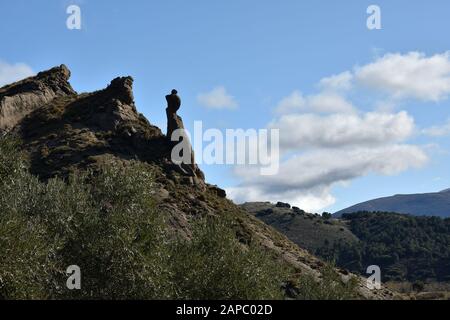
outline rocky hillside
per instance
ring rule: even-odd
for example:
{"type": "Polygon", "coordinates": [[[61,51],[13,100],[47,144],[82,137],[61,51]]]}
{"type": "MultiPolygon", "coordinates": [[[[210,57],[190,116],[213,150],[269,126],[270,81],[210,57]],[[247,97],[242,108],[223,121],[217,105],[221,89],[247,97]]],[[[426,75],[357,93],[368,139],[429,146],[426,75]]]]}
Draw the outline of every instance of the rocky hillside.
{"type": "Polygon", "coordinates": [[[392,212],[422,216],[427,216],[450,217],[450,190],[447,189],[440,192],[420,194],[396,195],[367,201],[336,212],[335,216],[340,216],[345,213],[351,213],[363,211],[370,212],[392,212]]]}
{"type": "Polygon", "coordinates": [[[357,212],[350,214],[344,214],[338,219],[331,216],[321,216],[309,213],[285,203],[272,204],[267,201],[257,203],[246,203],[240,206],[256,217],[284,234],[292,241],[309,252],[326,260],[334,260],[339,267],[364,275],[368,265],[379,265],[383,271],[382,276],[383,281],[402,281],[414,283],[416,281],[447,283],[450,278],[449,266],[450,260],[450,219],[443,219],[438,217],[416,216],[387,212],[357,212]]]}
{"type": "Polygon", "coordinates": [[[325,219],[320,216],[309,213],[297,208],[284,203],[273,204],[269,202],[256,202],[252,203],[246,203],[240,206],[248,212],[285,235],[296,244],[314,254],[321,248],[328,244],[332,244],[342,242],[353,244],[358,242],[358,238],[349,230],[345,222],[334,219],[325,219]]]}
{"type": "MultiPolygon", "coordinates": [[[[0,129],[2,134],[17,135],[22,142],[22,147],[30,159],[32,173],[40,177],[43,181],[55,176],[64,177],[79,170],[90,169],[94,171],[104,163],[119,162],[126,164],[130,162],[142,162],[153,168],[155,174],[156,190],[154,197],[157,202],[158,211],[167,216],[172,229],[188,238],[190,234],[190,221],[192,217],[208,215],[230,217],[236,224],[236,236],[242,244],[256,243],[272,253],[281,263],[295,270],[297,274],[310,274],[320,281],[323,262],[289,240],[283,235],[246,212],[227,199],[224,190],[206,183],[203,174],[196,165],[193,170],[188,170],[170,160],[171,143],[159,128],[152,125],[137,109],[134,103],[132,87],[133,81],[132,77],[115,78],[105,89],[90,93],[76,93],[68,81],[71,72],[63,65],[0,89],[0,129]]],[[[358,289],[361,297],[372,299],[390,299],[395,296],[389,290],[371,291],[367,289],[362,281],[358,289]]],[[[336,270],[344,282],[351,277],[347,271],[336,270]]],[[[163,112],[162,106],[158,106],[153,112],[163,112]]]]}

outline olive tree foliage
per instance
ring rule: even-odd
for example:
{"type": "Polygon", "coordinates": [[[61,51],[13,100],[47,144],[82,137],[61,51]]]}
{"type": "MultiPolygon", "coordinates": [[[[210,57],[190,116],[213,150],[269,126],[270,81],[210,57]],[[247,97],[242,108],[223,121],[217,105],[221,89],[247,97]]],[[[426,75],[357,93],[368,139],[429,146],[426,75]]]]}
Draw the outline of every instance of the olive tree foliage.
{"type": "Polygon", "coordinates": [[[29,172],[25,155],[18,150],[18,142],[7,137],[0,139],[0,299],[243,299],[257,299],[282,298],[281,282],[286,273],[285,268],[265,251],[256,245],[244,246],[237,239],[232,224],[218,219],[203,219],[193,224],[193,239],[175,239],[168,234],[166,221],[156,207],[152,195],[155,189],[152,171],[143,163],[110,163],[93,172],[78,172],[64,179],[58,177],[43,182],[29,172]],[[72,265],[80,266],[81,273],[81,290],[69,290],[66,284],[68,276],[65,271],[72,265]]]}

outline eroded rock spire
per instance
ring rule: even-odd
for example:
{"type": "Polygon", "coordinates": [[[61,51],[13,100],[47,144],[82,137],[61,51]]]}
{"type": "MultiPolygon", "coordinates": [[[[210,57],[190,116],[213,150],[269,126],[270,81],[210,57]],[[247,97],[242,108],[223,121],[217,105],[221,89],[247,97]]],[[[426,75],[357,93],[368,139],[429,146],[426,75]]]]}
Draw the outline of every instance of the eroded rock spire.
{"type": "Polygon", "coordinates": [[[166,110],[167,118],[167,138],[171,140],[175,139],[174,143],[183,143],[184,145],[182,153],[187,152],[188,154],[177,155],[184,159],[179,165],[179,168],[182,173],[197,178],[204,180],[204,175],[195,163],[195,158],[193,150],[187,134],[186,134],[182,118],[177,113],[181,106],[181,100],[176,89],[173,89],[169,95],[166,95],[167,106],[166,110]],[[173,135],[177,130],[181,130],[177,135],[173,135]],[[178,136],[180,139],[176,140],[178,136]]]}

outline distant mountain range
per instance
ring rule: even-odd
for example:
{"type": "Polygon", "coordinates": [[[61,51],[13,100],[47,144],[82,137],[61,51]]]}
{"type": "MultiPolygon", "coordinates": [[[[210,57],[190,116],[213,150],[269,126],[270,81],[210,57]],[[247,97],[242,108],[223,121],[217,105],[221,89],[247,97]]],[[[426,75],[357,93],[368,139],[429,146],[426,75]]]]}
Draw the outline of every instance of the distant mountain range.
{"type": "Polygon", "coordinates": [[[376,199],[357,204],[348,208],[342,210],[335,213],[336,218],[345,213],[352,213],[361,211],[374,212],[392,212],[415,215],[418,216],[437,216],[445,218],[450,217],[450,189],[447,189],[440,192],[420,194],[398,195],[376,199]]]}

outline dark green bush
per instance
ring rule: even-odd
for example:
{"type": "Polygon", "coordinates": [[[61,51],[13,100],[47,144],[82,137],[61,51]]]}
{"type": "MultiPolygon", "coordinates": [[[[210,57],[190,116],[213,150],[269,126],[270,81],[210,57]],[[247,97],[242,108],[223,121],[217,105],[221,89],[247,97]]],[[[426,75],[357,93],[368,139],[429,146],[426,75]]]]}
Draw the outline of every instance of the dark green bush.
{"type": "Polygon", "coordinates": [[[209,299],[265,299],[282,297],[280,288],[284,271],[280,265],[259,248],[253,245],[247,247],[237,241],[231,225],[216,219],[194,223],[192,240],[169,240],[164,219],[156,210],[152,197],[153,185],[151,171],[143,164],[127,165],[111,164],[94,173],[78,173],[65,180],[55,178],[43,183],[27,172],[25,159],[16,149],[16,143],[3,138],[0,143],[0,298],[11,299],[151,299],[174,298],[209,299]],[[79,265],[82,274],[81,281],[82,289],[70,291],[66,287],[66,268],[71,265],[79,265]]]}
{"type": "Polygon", "coordinates": [[[359,279],[353,276],[348,279],[348,281],[344,282],[336,271],[332,263],[324,265],[320,270],[322,275],[321,281],[317,281],[313,276],[305,275],[300,278],[297,285],[298,291],[296,298],[302,300],[347,300],[358,299],[359,297],[358,291],[359,279]]]}
{"type": "Polygon", "coordinates": [[[11,137],[0,137],[0,181],[4,181],[7,176],[11,175],[20,171],[26,167],[26,164],[24,154],[18,151],[19,140],[11,137]]]}
{"type": "Polygon", "coordinates": [[[382,281],[447,281],[450,276],[450,218],[444,219],[436,217],[416,216],[385,212],[358,212],[350,214],[344,214],[343,218],[348,225],[350,230],[359,238],[359,243],[336,242],[322,247],[316,253],[324,259],[335,261],[338,266],[366,276],[366,266],[377,265],[382,269],[382,281]]]}
{"type": "Polygon", "coordinates": [[[167,267],[168,253],[163,221],[155,212],[151,193],[151,178],[148,172],[139,167],[122,168],[116,165],[112,165],[103,169],[99,175],[85,174],[73,176],[66,182],[60,179],[52,179],[45,183],[40,182],[25,171],[10,174],[0,185],[0,281],[2,296],[10,298],[90,298],[95,299],[168,298],[171,292],[168,280],[169,271],[167,267]],[[78,265],[82,271],[82,285],[86,290],[68,290],[65,285],[66,278],[65,269],[71,265],[78,265]]]}
{"type": "Polygon", "coordinates": [[[192,241],[179,240],[173,247],[172,259],[174,259],[174,281],[177,285],[176,298],[187,299],[279,299],[283,297],[281,290],[282,281],[287,277],[287,272],[280,263],[275,261],[265,252],[255,245],[245,247],[239,243],[230,221],[211,218],[206,220],[202,220],[194,224],[192,241]]]}
{"type": "MultiPolygon", "coordinates": [[[[26,158],[16,150],[17,142],[0,137],[0,299],[280,299],[285,296],[281,289],[285,279],[290,277],[283,263],[277,260],[255,243],[248,245],[239,242],[233,221],[221,217],[199,218],[192,223],[192,235],[190,239],[175,239],[170,236],[163,216],[156,209],[152,194],[154,190],[152,172],[145,164],[135,163],[106,165],[97,172],[79,172],[64,180],[57,178],[42,182],[28,172],[26,158]],[[76,264],[81,270],[81,290],[69,290],[66,286],[66,268],[76,264]]],[[[324,271],[324,279],[319,283],[306,275],[299,280],[299,299],[342,299],[355,297],[353,281],[343,284],[331,268],[324,271]]]]}

